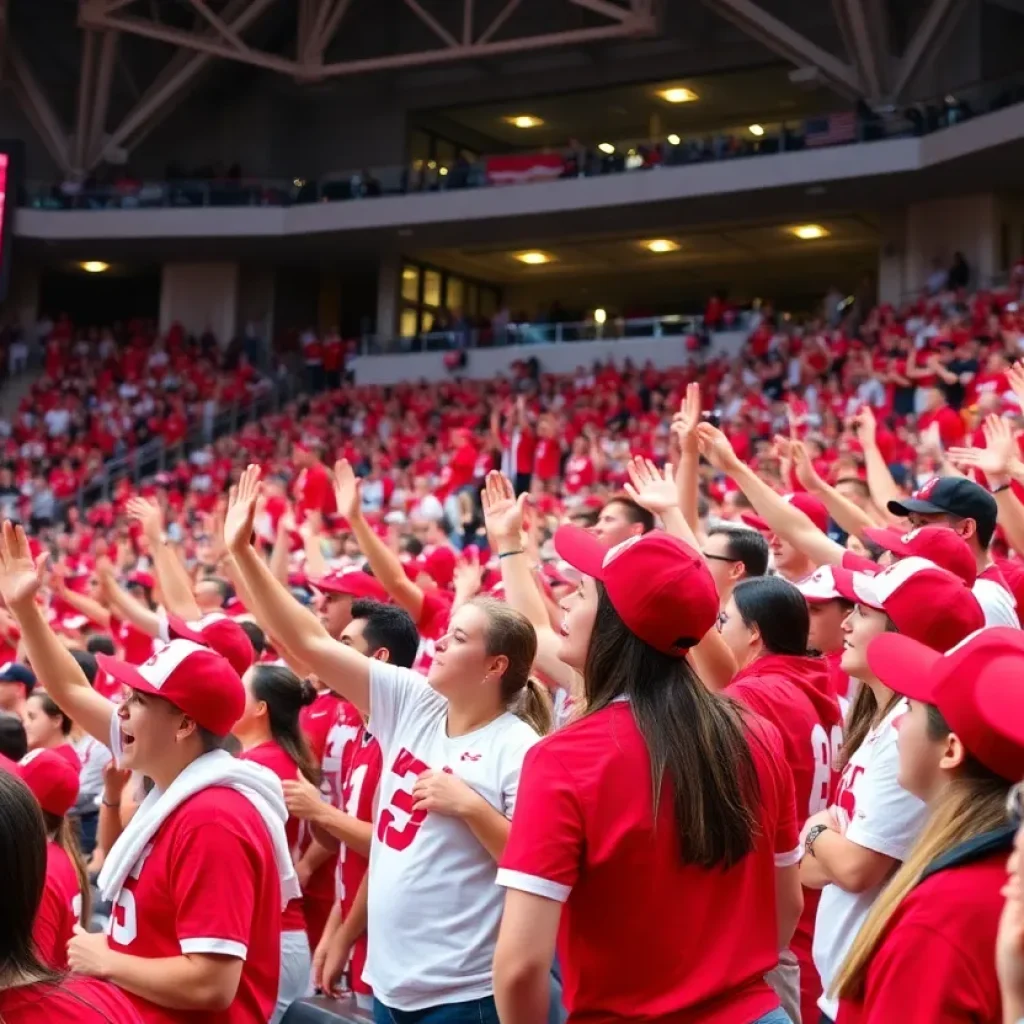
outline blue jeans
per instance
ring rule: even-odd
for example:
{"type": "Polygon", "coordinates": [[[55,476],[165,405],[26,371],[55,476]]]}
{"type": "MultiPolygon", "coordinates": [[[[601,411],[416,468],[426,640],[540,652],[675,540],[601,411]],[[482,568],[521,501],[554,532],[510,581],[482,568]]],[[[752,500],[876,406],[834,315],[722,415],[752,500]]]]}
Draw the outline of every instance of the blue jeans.
{"type": "Polygon", "coordinates": [[[412,1011],[406,1011],[388,1008],[378,1000],[374,999],[374,1024],[500,1024],[493,997],[488,996],[482,999],[465,1002],[445,1004],[412,1011]]]}
{"type": "Polygon", "coordinates": [[[751,1024],[792,1024],[791,1019],[784,1009],[780,1006],[753,1022],[751,1024]]]}

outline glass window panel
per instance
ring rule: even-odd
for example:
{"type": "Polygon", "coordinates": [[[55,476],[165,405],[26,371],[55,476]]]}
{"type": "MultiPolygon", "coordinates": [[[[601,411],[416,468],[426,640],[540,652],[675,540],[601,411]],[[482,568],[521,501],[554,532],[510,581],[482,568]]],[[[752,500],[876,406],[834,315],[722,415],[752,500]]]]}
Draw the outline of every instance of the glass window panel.
{"type": "Polygon", "coordinates": [[[449,311],[463,311],[464,307],[464,284],[461,278],[454,277],[449,277],[447,281],[446,294],[446,300],[445,304],[449,311]]]}
{"type": "Polygon", "coordinates": [[[476,284],[469,282],[466,286],[465,312],[469,315],[476,315],[478,312],[478,288],[476,284]]]}
{"type": "Polygon", "coordinates": [[[436,148],[436,159],[439,165],[446,166],[450,166],[454,164],[456,155],[456,148],[451,142],[438,138],[436,148]]]}
{"type": "Polygon", "coordinates": [[[428,306],[437,307],[441,306],[441,274],[436,271],[426,270],[423,276],[423,303],[428,306]]]}
{"type": "Polygon", "coordinates": [[[411,164],[420,161],[425,162],[431,158],[431,138],[427,133],[421,130],[415,130],[410,134],[409,147],[409,158],[411,164]]]}
{"type": "Polygon", "coordinates": [[[401,290],[403,299],[410,302],[417,302],[419,298],[419,290],[420,272],[419,268],[408,264],[403,267],[402,274],[402,286],[401,290]]]}
{"type": "Polygon", "coordinates": [[[432,330],[434,323],[434,315],[431,311],[423,310],[422,312],[421,329],[422,333],[428,333],[432,330]]]}
{"type": "Polygon", "coordinates": [[[498,306],[498,294],[495,288],[481,287],[480,292],[480,314],[488,317],[492,316],[497,312],[498,306]]]}
{"type": "Polygon", "coordinates": [[[406,308],[402,310],[400,320],[400,336],[403,338],[411,338],[416,336],[417,330],[417,310],[413,308],[406,308]]]}

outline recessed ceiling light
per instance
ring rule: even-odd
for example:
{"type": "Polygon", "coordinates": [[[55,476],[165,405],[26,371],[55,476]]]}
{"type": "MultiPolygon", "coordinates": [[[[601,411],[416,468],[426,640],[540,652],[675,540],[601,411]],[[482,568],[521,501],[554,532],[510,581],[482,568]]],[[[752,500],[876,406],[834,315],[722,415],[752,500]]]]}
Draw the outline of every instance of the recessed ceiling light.
{"type": "Polygon", "coordinates": [[[689,89],[684,87],[673,87],[659,91],[658,95],[667,102],[677,104],[696,101],[698,97],[696,93],[689,89]]]}
{"type": "Polygon", "coordinates": [[[517,128],[526,129],[537,127],[545,124],[542,118],[527,114],[510,116],[505,118],[506,122],[517,128]]]}
{"type": "Polygon", "coordinates": [[[763,126],[759,124],[751,124],[749,127],[749,132],[753,135],[757,137],[761,137],[765,134],[765,130],[763,126]]]}
{"type": "Polygon", "coordinates": [[[101,261],[88,261],[81,263],[81,268],[88,273],[103,273],[109,269],[109,264],[101,261]]]}
{"type": "Polygon", "coordinates": [[[654,239],[644,243],[644,245],[650,252],[659,254],[677,251],[680,247],[676,241],[668,239],[654,239]]]}
{"type": "Polygon", "coordinates": [[[553,258],[550,254],[540,251],[523,251],[515,254],[515,259],[527,265],[541,265],[551,262],[553,258]]]}
{"type": "Polygon", "coordinates": [[[808,224],[795,227],[791,229],[792,233],[801,240],[813,240],[822,238],[828,236],[829,232],[821,226],[816,224],[808,224]]]}
{"type": "Polygon", "coordinates": [[[610,155],[615,152],[615,147],[612,143],[603,142],[598,145],[598,149],[605,154],[610,155]]]}
{"type": "Polygon", "coordinates": [[[673,133],[667,136],[667,140],[671,145],[675,146],[680,144],[681,140],[680,135],[673,133]]]}

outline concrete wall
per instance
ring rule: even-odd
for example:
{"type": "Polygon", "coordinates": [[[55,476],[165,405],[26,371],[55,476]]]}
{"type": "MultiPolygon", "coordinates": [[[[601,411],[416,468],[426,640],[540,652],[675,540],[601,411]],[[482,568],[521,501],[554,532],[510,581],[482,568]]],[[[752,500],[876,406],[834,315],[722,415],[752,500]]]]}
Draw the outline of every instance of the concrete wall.
{"type": "Polygon", "coordinates": [[[235,334],[238,320],[239,265],[234,263],[209,263],[179,264],[164,264],[162,274],[159,328],[163,333],[175,322],[180,322],[188,332],[196,334],[211,330],[222,344],[226,344],[235,334]]]}

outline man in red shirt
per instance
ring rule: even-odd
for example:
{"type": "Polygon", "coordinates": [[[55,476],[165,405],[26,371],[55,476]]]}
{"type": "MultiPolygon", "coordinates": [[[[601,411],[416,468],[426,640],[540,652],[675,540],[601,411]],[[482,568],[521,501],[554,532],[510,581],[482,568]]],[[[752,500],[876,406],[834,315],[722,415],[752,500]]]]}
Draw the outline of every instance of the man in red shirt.
{"type": "Polygon", "coordinates": [[[294,485],[294,497],[296,505],[296,518],[301,523],[309,513],[317,513],[322,517],[334,514],[337,508],[332,478],[321,460],[321,448],[318,442],[297,444],[294,451],[294,463],[300,471],[294,485]]]}
{"type": "Polygon", "coordinates": [[[923,433],[933,424],[937,425],[940,438],[945,449],[963,444],[966,431],[965,425],[961,415],[947,404],[944,392],[936,384],[927,389],[924,410],[919,418],[918,424],[919,430],[923,433]]]}

